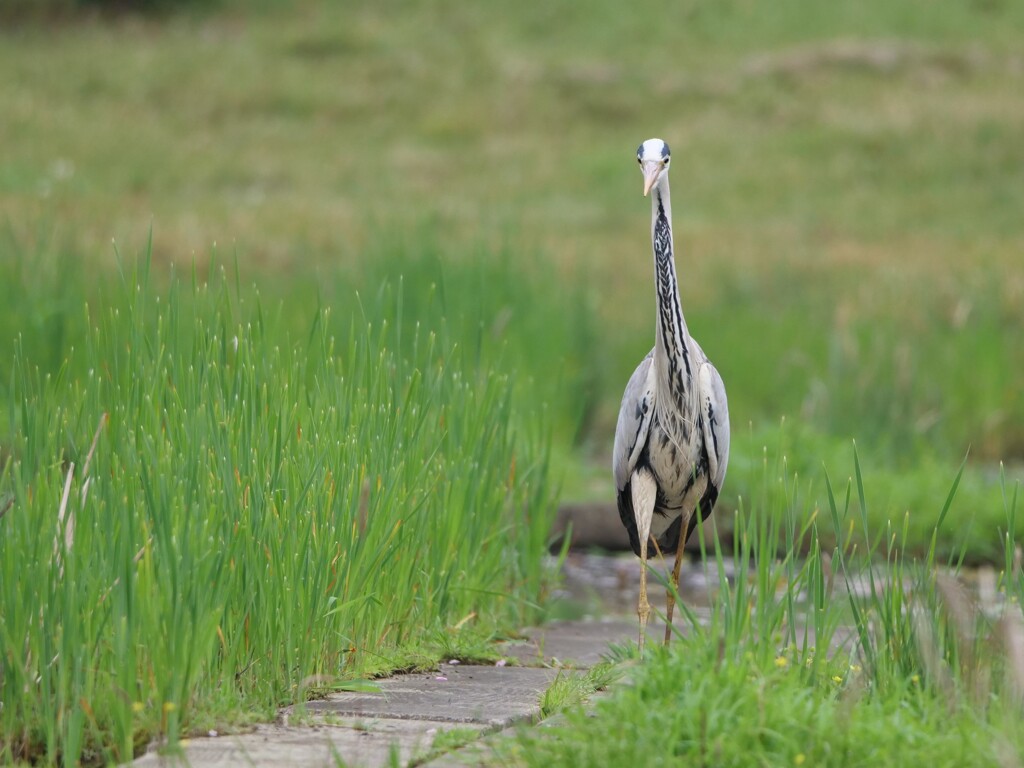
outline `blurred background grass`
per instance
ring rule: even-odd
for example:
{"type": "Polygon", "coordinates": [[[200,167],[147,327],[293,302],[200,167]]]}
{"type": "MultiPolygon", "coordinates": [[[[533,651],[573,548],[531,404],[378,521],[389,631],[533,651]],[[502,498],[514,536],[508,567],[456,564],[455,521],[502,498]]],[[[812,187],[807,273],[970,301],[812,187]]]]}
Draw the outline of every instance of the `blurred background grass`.
{"type": "Polygon", "coordinates": [[[874,514],[882,521],[909,512],[924,542],[958,465],[969,450],[970,461],[945,544],[989,558],[1002,550],[995,529],[1003,514],[998,462],[1019,479],[1024,458],[1024,142],[1024,6],[1004,0],[731,3],[545,4],[239,2],[141,5],[57,2],[34,6],[2,1],[0,201],[4,218],[0,359],[7,361],[17,332],[34,360],[55,371],[77,337],[81,303],[98,295],[118,263],[143,251],[152,231],[154,269],[203,265],[214,253],[237,263],[241,281],[281,304],[284,326],[307,328],[311,303],[321,300],[354,310],[400,274],[406,282],[402,323],[434,323],[442,313],[486,366],[512,364],[529,399],[550,412],[564,499],[611,500],[608,455],[622,385],[654,338],[648,218],[631,155],[639,140],[659,134],[673,146],[676,235],[683,297],[691,328],[726,378],[735,437],[724,505],[748,498],[766,446],[781,450],[803,493],[819,498],[823,463],[838,478],[852,471],[850,440],[858,440],[874,514]]]}

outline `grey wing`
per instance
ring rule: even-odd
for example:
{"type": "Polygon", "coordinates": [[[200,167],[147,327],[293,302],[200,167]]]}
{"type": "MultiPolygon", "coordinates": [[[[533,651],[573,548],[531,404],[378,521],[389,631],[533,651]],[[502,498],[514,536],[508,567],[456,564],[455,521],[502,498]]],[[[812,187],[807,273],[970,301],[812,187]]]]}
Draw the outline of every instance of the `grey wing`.
{"type": "Polygon", "coordinates": [[[718,371],[709,361],[705,360],[702,364],[699,373],[699,391],[702,414],[702,423],[709,464],[709,477],[716,498],[724,483],[729,457],[730,429],[727,398],[724,383],[718,371]]]}
{"type": "Polygon", "coordinates": [[[613,473],[617,490],[621,492],[625,488],[636,465],[641,452],[646,443],[654,410],[655,384],[652,351],[642,360],[630,378],[624,393],[618,417],[613,450],[613,473]]]}

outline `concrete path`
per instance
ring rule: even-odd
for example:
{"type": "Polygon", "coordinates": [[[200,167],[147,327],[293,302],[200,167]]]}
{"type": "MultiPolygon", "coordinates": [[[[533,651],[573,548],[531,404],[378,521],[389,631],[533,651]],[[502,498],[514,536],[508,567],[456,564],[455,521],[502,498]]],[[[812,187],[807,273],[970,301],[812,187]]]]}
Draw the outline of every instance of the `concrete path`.
{"type": "MultiPolygon", "coordinates": [[[[540,698],[563,666],[584,669],[599,661],[610,645],[635,639],[636,623],[624,620],[607,622],[558,622],[526,632],[528,640],[506,645],[506,666],[442,665],[436,673],[403,675],[380,681],[381,693],[341,693],[307,704],[303,713],[284,709],[277,724],[263,725],[246,734],[194,739],[185,742],[181,753],[164,755],[151,751],[133,762],[138,768],[190,766],[208,768],[228,766],[361,766],[367,768],[396,764],[407,765],[412,761],[435,768],[487,764],[488,741],[476,742],[479,736],[540,720],[540,698]],[[464,750],[453,751],[467,741],[475,742],[464,750]]],[[[661,627],[651,626],[651,639],[660,637],[661,627]]]]}
{"type": "MultiPolygon", "coordinates": [[[[430,674],[409,674],[379,681],[380,693],[340,693],[281,712],[277,723],[259,726],[244,734],[190,739],[178,754],[161,755],[153,750],[132,763],[140,768],[190,766],[197,768],[219,768],[223,766],[342,766],[370,768],[411,764],[428,768],[462,768],[507,763],[494,748],[508,743],[504,737],[518,726],[539,721],[541,697],[562,668],[586,669],[599,662],[611,645],[636,641],[635,604],[641,564],[631,553],[619,557],[573,552],[563,566],[564,583],[555,600],[574,612],[619,617],[610,621],[589,620],[556,622],[524,632],[527,639],[507,644],[502,651],[508,663],[502,666],[444,664],[430,674]]],[[[684,563],[680,587],[686,603],[702,622],[706,616],[709,593],[718,587],[719,575],[714,568],[692,560],[684,563]]],[[[652,618],[648,642],[660,643],[665,629],[652,618]]],[[[653,578],[651,584],[652,601],[660,604],[665,595],[653,578]]],[[[724,578],[735,579],[731,563],[726,562],[724,578]]],[[[686,621],[679,617],[676,627],[686,627],[686,621]]]]}

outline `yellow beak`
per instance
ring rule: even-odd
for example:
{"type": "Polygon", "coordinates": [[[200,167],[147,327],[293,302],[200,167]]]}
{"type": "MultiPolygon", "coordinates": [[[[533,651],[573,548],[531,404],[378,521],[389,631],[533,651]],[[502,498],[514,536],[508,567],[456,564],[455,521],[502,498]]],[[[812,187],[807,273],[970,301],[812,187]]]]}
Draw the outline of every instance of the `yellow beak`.
{"type": "Polygon", "coordinates": [[[643,168],[644,184],[643,193],[645,198],[657,181],[662,168],[662,163],[655,161],[644,163],[643,168]]]}

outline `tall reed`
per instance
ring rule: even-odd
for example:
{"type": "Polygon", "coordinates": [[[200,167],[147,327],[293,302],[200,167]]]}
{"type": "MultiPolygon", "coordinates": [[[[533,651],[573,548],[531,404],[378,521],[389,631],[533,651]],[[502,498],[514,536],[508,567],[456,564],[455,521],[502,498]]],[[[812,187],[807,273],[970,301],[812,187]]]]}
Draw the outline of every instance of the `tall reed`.
{"type": "Polygon", "coordinates": [[[23,342],[15,352],[7,409],[13,435],[0,477],[0,492],[13,500],[0,521],[0,757],[67,763],[128,760],[141,743],[157,735],[173,741],[202,716],[302,701],[308,688],[397,663],[400,648],[421,643],[424,635],[472,617],[485,626],[529,620],[546,579],[543,556],[551,509],[544,423],[515,405],[513,377],[500,367],[482,374],[439,322],[400,341],[392,318],[365,314],[335,338],[330,307],[311,309],[306,332],[297,337],[281,327],[280,307],[266,307],[257,292],[241,290],[221,270],[154,289],[144,259],[100,305],[82,307],[76,322],[84,331],[84,344],[69,350],[57,374],[43,373],[23,342]]]}

